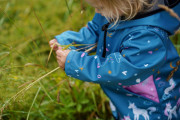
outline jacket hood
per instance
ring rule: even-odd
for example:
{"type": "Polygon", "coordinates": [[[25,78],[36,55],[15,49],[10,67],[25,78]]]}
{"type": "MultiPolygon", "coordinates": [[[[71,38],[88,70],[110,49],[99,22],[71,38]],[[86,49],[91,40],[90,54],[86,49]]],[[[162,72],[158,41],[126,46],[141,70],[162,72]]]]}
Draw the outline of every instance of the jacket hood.
{"type": "MultiPolygon", "coordinates": [[[[136,18],[132,20],[126,21],[120,21],[118,25],[116,25],[113,27],[111,27],[113,24],[114,23],[110,24],[109,28],[112,28],[108,31],[120,29],[124,29],[130,27],[140,26],[145,25],[158,27],[165,30],[166,31],[171,35],[174,34],[175,30],[176,32],[180,26],[180,21],[174,17],[173,17],[167,12],[163,10],[161,10],[156,13],[154,13],[150,15],[140,18],[138,18],[139,16],[136,18]]],[[[176,4],[178,5],[172,7],[171,9],[173,9],[175,13],[179,16],[180,16],[180,3],[176,4]]],[[[157,3],[164,3],[161,0],[157,3]]],[[[156,7],[152,8],[155,10],[158,8],[156,7]]]]}
{"type": "Polygon", "coordinates": [[[151,12],[159,9],[158,5],[161,4],[162,5],[166,5],[165,0],[150,0],[152,4],[154,1],[154,4],[152,8],[153,9],[151,9],[147,12],[151,12]]]}

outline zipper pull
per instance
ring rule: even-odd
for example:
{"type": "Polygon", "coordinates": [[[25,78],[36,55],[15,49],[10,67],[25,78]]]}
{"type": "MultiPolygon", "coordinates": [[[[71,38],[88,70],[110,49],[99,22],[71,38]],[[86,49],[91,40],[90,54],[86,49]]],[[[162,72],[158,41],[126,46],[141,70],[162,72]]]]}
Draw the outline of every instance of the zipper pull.
{"type": "Polygon", "coordinates": [[[102,31],[107,31],[109,25],[110,25],[109,21],[108,23],[102,26],[102,31]]]}

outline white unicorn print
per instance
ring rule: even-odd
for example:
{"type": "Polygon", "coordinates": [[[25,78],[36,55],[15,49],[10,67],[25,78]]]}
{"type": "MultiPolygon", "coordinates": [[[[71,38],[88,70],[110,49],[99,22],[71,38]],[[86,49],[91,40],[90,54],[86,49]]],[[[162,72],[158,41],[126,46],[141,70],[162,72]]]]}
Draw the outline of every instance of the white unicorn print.
{"type": "Polygon", "coordinates": [[[166,106],[165,111],[164,109],[164,113],[167,117],[168,115],[168,120],[172,120],[172,115],[174,115],[177,119],[177,113],[176,112],[177,106],[175,105],[172,109],[171,103],[167,103],[166,106]]]}
{"type": "Polygon", "coordinates": [[[134,118],[134,120],[139,120],[139,116],[142,115],[143,116],[145,120],[149,120],[148,110],[150,110],[150,114],[153,114],[151,113],[156,111],[156,108],[155,107],[151,107],[146,110],[144,109],[137,108],[134,103],[129,103],[129,107],[128,108],[133,110],[134,118]]]}
{"type": "Polygon", "coordinates": [[[167,87],[164,91],[164,93],[162,99],[165,100],[169,98],[171,96],[170,91],[171,91],[175,88],[176,84],[177,83],[175,83],[173,78],[172,77],[169,81],[170,87],[167,87]]]}
{"type": "Polygon", "coordinates": [[[116,59],[117,63],[120,63],[121,59],[121,56],[120,55],[116,56],[115,52],[114,55],[116,59]]]}
{"type": "Polygon", "coordinates": [[[150,115],[157,110],[156,109],[155,107],[150,107],[146,110],[151,110],[149,111],[150,115]]]}

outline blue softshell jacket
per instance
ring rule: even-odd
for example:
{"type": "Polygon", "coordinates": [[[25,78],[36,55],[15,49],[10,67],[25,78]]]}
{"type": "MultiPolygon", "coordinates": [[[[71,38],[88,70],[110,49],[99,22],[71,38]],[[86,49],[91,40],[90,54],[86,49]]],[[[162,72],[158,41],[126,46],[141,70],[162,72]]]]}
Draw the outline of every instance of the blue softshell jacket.
{"type": "MultiPolygon", "coordinates": [[[[162,11],[146,17],[127,21],[120,21],[117,25],[113,26],[113,23],[110,23],[106,31],[102,30],[102,27],[109,22],[102,16],[96,13],[92,21],[88,22],[87,26],[82,28],[79,32],[67,31],[55,37],[61,45],[67,45],[73,42],[77,44],[93,44],[97,42],[96,55],[90,55],[83,51],[78,51],[74,50],[81,47],[71,47],[72,51],[67,55],[65,66],[65,71],[67,75],[83,81],[91,82],[99,84],[104,92],[110,98],[110,104],[113,114],[116,119],[127,120],[159,120],[157,119],[166,120],[180,120],[180,69],[177,70],[171,78],[167,80],[167,78],[172,70],[176,67],[176,62],[180,60],[179,56],[169,37],[171,35],[179,28],[180,22],[166,11],[162,11]],[[103,52],[105,49],[105,56],[103,56],[103,52]],[[106,42],[103,41],[105,36],[106,42]]],[[[172,8],[180,17],[180,4],[179,4],[172,8]]]]}

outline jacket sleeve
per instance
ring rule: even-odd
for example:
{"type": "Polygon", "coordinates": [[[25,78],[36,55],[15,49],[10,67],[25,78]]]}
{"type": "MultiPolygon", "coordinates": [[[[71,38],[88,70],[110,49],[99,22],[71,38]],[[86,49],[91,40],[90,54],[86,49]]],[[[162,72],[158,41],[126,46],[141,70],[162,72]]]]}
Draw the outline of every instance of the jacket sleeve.
{"type": "MultiPolygon", "coordinates": [[[[81,28],[79,32],[69,31],[67,31],[59,35],[55,36],[55,40],[56,38],[59,44],[60,43],[62,45],[67,45],[73,43],[71,42],[75,42],[77,44],[93,44],[97,42],[99,34],[99,32],[103,17],[100,14],[96,13],[92,21],[88,22],[87,26],[82,28],[81,28]]],[[[71,48],[76,49],[75,47],[71,47],[71,48]]],[[[79,48],[81,47],[76,47],[79,48]]]]}
{"type": "Polygon", "coordinates": [[[65,66],[65,70],[66,74],[72,77],[85,81],[97,83],[102,84],[111,84],[132,85],[137,84],[141,82],[150,76],[155,72],[157,72],[160,67],[164,64],[165,60],[166,53],[166,49],[160,36],[157,34],[153,32],[146,30],[140,30],[131,33],[127,36],[125,37],[121,47],[120,50],[109,55],[105,58],[96,55],[92,56],[88,56],[88,54],[84,52],[78,52],[74,50],[69,53],[66,60],[65,66]]]}

